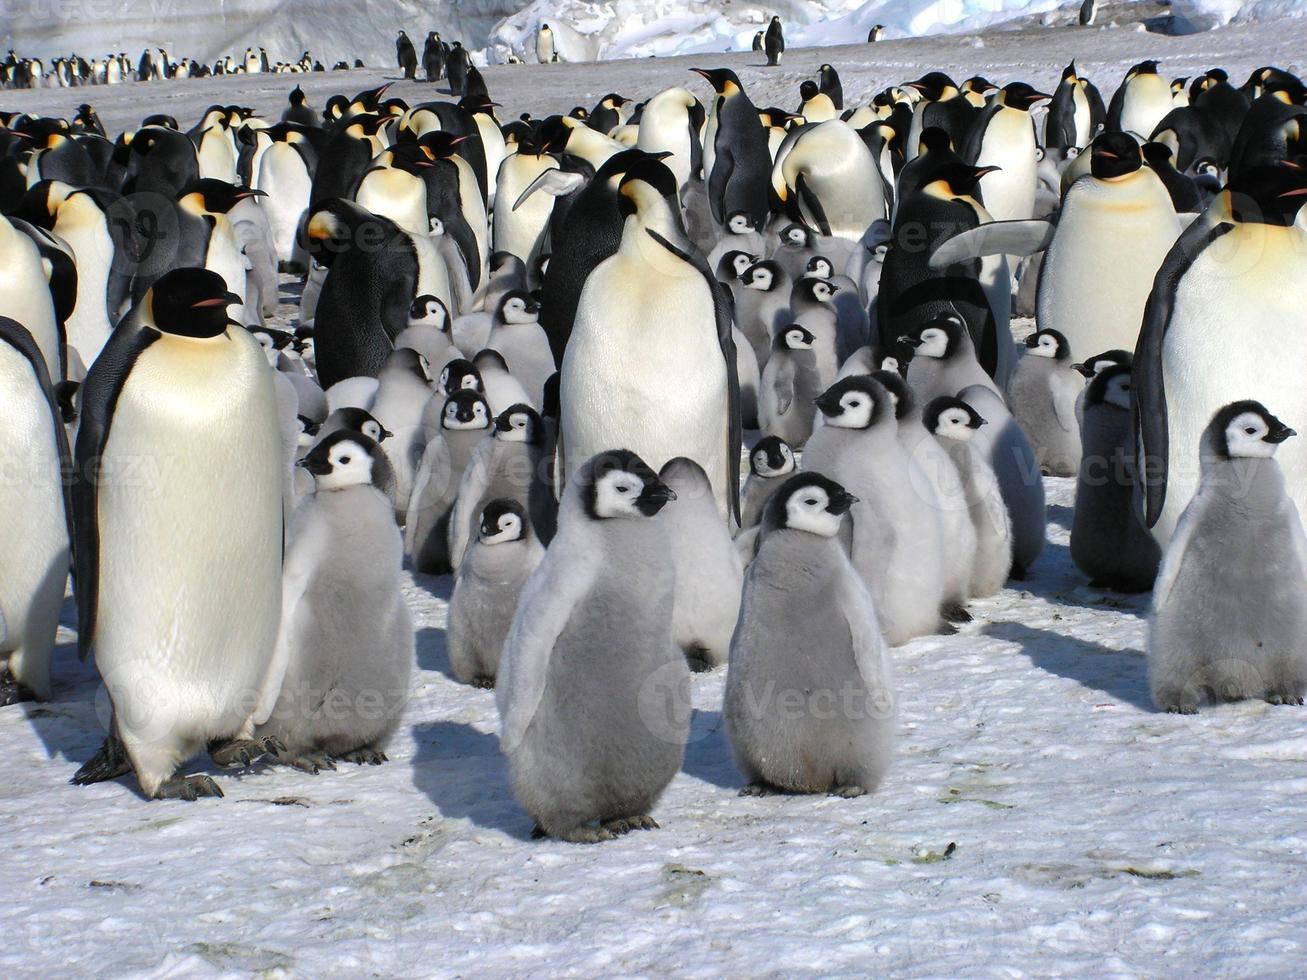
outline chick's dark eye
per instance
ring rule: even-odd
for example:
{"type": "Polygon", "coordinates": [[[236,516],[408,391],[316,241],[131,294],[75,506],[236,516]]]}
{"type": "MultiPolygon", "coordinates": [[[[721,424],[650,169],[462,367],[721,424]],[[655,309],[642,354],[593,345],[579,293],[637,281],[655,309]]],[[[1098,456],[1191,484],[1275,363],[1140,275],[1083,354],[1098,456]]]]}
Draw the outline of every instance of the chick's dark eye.
{"type": "Polygon", "coordinates": [[[343,465],[348,465],[351,461],[351,456],[342,456],[339,461],[343,465]]]}
{"type": "Polygon", "coordinates": [[[814,498],[808,498],[803,502],[809,506],[815,506],[820,502],[814,498]]]}
{"type": "Polygon", "coordinates": [[[1244,429],[1247,435],[1251,435],[1255,434],[1256,430],[1253,426],[1249,426],[1244,429]]]}

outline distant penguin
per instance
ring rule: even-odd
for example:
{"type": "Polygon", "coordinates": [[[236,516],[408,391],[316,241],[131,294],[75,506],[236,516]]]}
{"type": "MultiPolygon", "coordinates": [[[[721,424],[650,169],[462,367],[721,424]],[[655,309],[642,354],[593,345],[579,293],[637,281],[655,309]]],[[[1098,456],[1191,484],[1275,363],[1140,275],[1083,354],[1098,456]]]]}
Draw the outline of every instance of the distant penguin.
{"type": "Polygon", "coordinates": [[[877,789],[891,763],[897,715],[893,669],[873,600],[839,543],[842,522],[857,499],[836,482],[814,472],[788,479],[768,504],[763,537],[746,579],[739,624],[734,635],[722,711],[734,757],[747,782],[742,794],[759,795],[774,791],[822,793],[851,799],[877,789]]]}
{"type": "Polygon", "coordinates": [[[545,550],[533,532],[526,509],[517,500],[497,499],[486,505],[478,516],[477,535],[458,569],[449,604],[447,635],[450,666],[456,678],[475,687],[494,688],[503,649],[523,588],[543,557],[545,550]]]}
{"type": "Polygon", "coordinates": [[[1133,133],[1146,140],[1152,134],[1156,126],[1172,108],[1172,98],[1169,84],[1157,73],[1158,61],[1150,60],[1137,64],[1130,68],[1114,94],[1108,107],[1105,123],[1106,131],[1133,133]]]}
{"type": "Polygon", "coordinates": [[[1300,600],[1307,585],[1307,537],[1275,456],[1278,446],[1296,433],[1254,400],[1228,404],[1217,412],[1204,432],[1200,452],[1202,474],[1198,491],[1187,506],[1168,545],[1155,589],[1148,639],[1149,680],[1155,704],[1168,712],[1193,713],[1204,696],[1219,702],[1258,697],[1274,705],[1301,705],[1307,690],[1307,606],[1300,600]]]}
{"type": "Polygon", "coordinates": [[[500,665],[495,695],[501,718],[501,743],[514,793],[544,834],[574,842],[599,842],[632,830],[657,828],[649,812],[681,766],[690,718],[688,667],[673,638],[674,582],[670,551],[660,524],[652,520],[674,494],[636,454],[614,449],[587,461],[577,470],[563,497],[558,534],[524,589],[500,665]]]}
{"type": "Polygon", "coordinates": [[[765,33],[764,46],[768,66],[778,66],[785,50],[785,44],[780,16],[772,16],[765,33]]]}
{"type": "Polygon", "coordinates": [[[870,28],[867,38],[867,43],[875,43],[883,39],[885,29],[884,25],[876,24],[870,28]]]}
{"type": "Polygon", "coordinates": [[[816,360],[813,334],[797,323],[782,327],[777,330],[772,353],[765,364],[760,385],[758,409],[760,430],[766,435],[778,437],[790,446],[801,449],[812,433],[816,414],[815,399],[825,390],[816,360]]]}
{"type": "Polygon", "coordinates": [[[1099,90],[1086,78],[1080,75],[1074,61],[1063,70],[1061,79],[1053,94],[1045,121],[1044,146],[1048,149],[1063,150],[1087,147],[1105,118],[1105,110],[1099,90]]]}
{"type": "Polygon", "coordinates": [[[418,61],[414,45],[404,30],[400,30],[396,40],[396,49],[397,65],[403,72],[404,80],[415,81],[418,61]]]}
{"type": "Polygon", "coordinates": [[[539,323],[540,304],[530,295],[520,291],[510,291],[501,298],[494,324],[486,345],[500,353],[513,376],[521,383],[533,405],[543,405],[543,387],[545,382],[556,370],[547,337],[539,323]]]}
{"type": "Polygon", "coordinates": [[[428,442],[416,474],[406,516],[405,547],[417,572],[432,575],[447,574],[453,570],[449,554],[449,526],[463,474],[483,436],[490,430],[493,417],[483,394],[471,389],[458,389],[445,398],[442,405],[439,396],[433,396],[424,417],[424,426],[436,434],[428,442]]]}
{"type": "Polygon", "coordinates": [[[878,381],[864,375],[839,380],[816,400],[825,422],[812,435],[804,452],[804,469],[828,474],[857,496],[845,534],[851,559],[871,593],[887,641],[894,646],[939,630],[945,591],[941,531],[932,500],[914,490],[914,486],[925,479],[897,437],[897,424],[892,397],[878,381]]]}
{"type": "Polygon", "coordinates": [[[923,412],[922,424],[946,451],[955,465],[965,499],[968,515],[976,534],[976,552],[971,575],[970,592],[973,597],[981,598],[993,595],[1003,587],[1009,577],[1013,560],[1012,524],[996,476],[990,464],[971,443],[975,432],[987,422],[968,403],[957,397],[943,396],[932,401],[923,412]]]}
{"type": "MultiPolygon", "coordinates": [[[[1133,390],[1143,466],[1146,523],[1165,550],[1174,526],[1199,483],[1191,460],[1207,422],[1222,406],[1255,390],[1287,417],[1307,417],[1307,390],[1300,384],[1296,367],[1307,333],[1307,311],[1286,284],[1305,280],[1307,265],[1307,170],[1284,166],[1257,169],[1235,177],[1201,217],[1182,234],[1162,264],[1146,307],[1134,360],[1133,390]]],[[[1290,443],[1278,455],[1290,496],[1301,510],[1307,509],[1307,447],[1290,443]]]]}
{"type": "Polygon", "coordinates": [[[754,229],[765,227],[770,210],[767,186],[773,166],[766,131],[763,127],[757,109],[746,95],[736,74],[729,69],[692,69],[711,83],[715,93],[713,108],[705,134],[704,177],[713,220],[722,227],[730,215],[738,212],[748,214],[754,229]]]}
{"type": "Polygon", "coordinates": [[[673,634],[692,671],[705,671],[725,664],[729,654],[732,633],[735,628],[743,579],[743,567],[726,525],[720,520],[709,479],[699,464],[683,457],[670,460],[659,473],[659,479],[676,494],[676,506],[662,510],[657,519],[664,527],[675,571],[675,596],[673,616],[673,634]]]}
{"type": "Polygon", "coordinates": [[[1044,485],[1032,448],[1006,406],[1001,396],[990,387],[977,385],[963,389],[957,395],[988,423],[974,431],[971,443],[993,471],[1010,518],[1012,530],[1012,577],[1022,581],[1042,551],[1046,540],[1047,515],[1044,485]]]}
{"type": "Polygon", "coordinates": [[[0,565],[0,706],[31,699],[47,700],[51,697],[50,665],[70,563],[73,512],[65,476],[72,472],[72,458],[55,391],[43,355],[29,332],[14,320],[0,316],[0,402],[6,422],[0,430],[0,456],[9,472],[3,490],[5,521],[0,527],[0,544],[6,557],[0,565]]]}
{"type": "Polygon", "coordinates": [[[313,772],[334,766],[334,760],[374,765],[386,761],[385,744],[401,723],[414,665],[416,638],[401,586],[402,540],[393,518],[393,504],[382,482],[392,478],[382,448],[365,437],[341,431],[320,442],[300,464],[314,476],[316,491],[303,501],[292,517],[283,571],[282,618],[276,655],[261,707],[258,733],[279,740],[279,761],[313,772]]]}
{"type": "Polygon", "coordinates": [[[1065,338],[1055,330],[1041,329],[1026,338],[1024,356],[1019,360],[1008,385],[1007,399],[1010,410],[1032,446],[1042,471],[1054,477],[1075,475],[1081,459],[1081,437],[1075,411],[1077,400],[1084,387],[1082,376],[1074,369],[1071,350],[1065,338]]]}
{"type": "MultiPolygon", "coordinates": [[[[227,307],[237,300],[215,272],[185,267],[163,275],[147,293],[138,314],[117,328],[87,378],[77,444],[78,476],[73,486],[79,648],[84,657],[91,649],[115,710],[109,757],[125,755],[145,796],[193,799],[222,793],[209,776],[176,776],[177,767],[207,746],[219,762],[265,754],[267,745],[252,740],[254,705],[248,695],[260,690],[269,669],[279,623],[282,540],[282,453],[273,376],[258,342],[242,328],[229,326],[227,307]],[[88,476],[97,461],[101,472],[121,472],[163,452],[172,459],[167,481],[94,481],[88,476]]],[[[76,778],[86,782],[122,771],[97,772],[98,756],[76,778]]]]}
{"type": "Polygon", "coordinates": [[[1131,385],[1129,364],[1115,364],[1095,375],[1088,385],[1081,432],[1084,449],[1078,477],[1070,545],[1073,563],[1089,577],[1091,586],[1123,592],[1140,592],[1152,589],[1162,555],[1153,537],[1144,529],[1135,506],[1136,485],[1131,424],[1131,385]]]}
{"type": "Polygon", "coordinates": [[[556,61],[556,45],[553,32],[547,23],[541,23],[537,31],[536,40],[536,51],[538,63],[543,64],[548,64],[556,61]]]}
{"type": "Polygon", "coordinates": [[[1097,14],[1098,0],[1083,0],[1078,13],[1078,21],[1080,26],[1084,27],[1093,25],[1097,14]]]}
{"type": "Polygon", "coordinates": [[[797,469],[796,459],[790,446],[778,436],[764,436],[754,447],[749,456],[750,473],[746,479],[742,493],[742,515],[741,530],[753,529],[760,523],[764,509],[773,492],[797,469]]]}
{"type": "Polygon", "coordinates": [[[450,93],[455,97],[462,98],[468,94],[468,80],[472,67],[469,53],[459,41],[455,41],[446,56],[446,73],[449,84],[450,93]]]}
{"type": "Polygon", "coordinates": [[[445,51],[438,32],[433,31],[428,33],[424,43],[422,58],[422,65],[427,83],[434,84],[445,74],[445,51]]]}

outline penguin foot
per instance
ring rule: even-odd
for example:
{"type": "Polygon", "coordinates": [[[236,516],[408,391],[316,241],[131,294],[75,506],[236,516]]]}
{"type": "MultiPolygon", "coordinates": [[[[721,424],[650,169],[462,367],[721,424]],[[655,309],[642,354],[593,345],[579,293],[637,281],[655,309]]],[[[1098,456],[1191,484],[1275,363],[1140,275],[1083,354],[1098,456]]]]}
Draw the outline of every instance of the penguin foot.
{"type": "Polygon", "coordinates": [[[862,786],[854,784],[834,787],[830,790],[828,795],[846,799],[852,799],[860,797],[866,794],[867,790],[862,786]]]}
{"type": "Polygon", "coordinates": [[[14,679],[7,668],[0,675],[0,707],[8,706],[13,704],[37,700],[35,694],[28,688],[14,679]]]}
{"type": "Polygon", "coordinates": [[[563,831],[555,832],[550,835],[561,841],[573,843],[590,844],[613,840],[617,835],[605,827],[582,826],[563,831]]]}
{"type": "Polygon", "coordinates": [[[379,765],[388,761],[388,757],[382,751],[365,747],[335,756],[337,760],[363,765],[379,765]]]}
{"type": "Polygon", "coordinates": [[[493,690],[495,687],[495,677],[481,675],[473,677],[469,685],[477,689],[482,689],[493,690]]]}
{"type": "Polygon", "coordinates": [[[548,834],[541,825],[537,823],[533,827],[530,836],[531,840],[538,840],[546,838],[548,834]]]}
{"type": "Polygon", "coordinates": [[[221,768],[229,768],[238,765],[248,767],[266,757],[271,756],[275,757],[287,752],[286,746],[273,735],[252,739],[234,739],[210,743],[209,753],[214,763],[221,768]]]}
{"type": "Polygon", "coordinates": [[[1009,578],[1014,581],[1025,581],[1027,577],[1027,569],[1015,565],[1010,569],[1009,578]]]}
{"type": "Polygon", "coordinates": [[[161,784],[155,794],[155,799],[174,799],[194,801],[202,797],[211,797],[222,798],[224,794],[220,786],[208,775],[199,774],[186,777],[173,776],[161,784]]]}
{"type": "Polygon", "coordinates": [[[761,780],[747,784],[738,793],[739,796],[759,797],[772,795],[780,791],[775,787],[761,780]]]}
{"type": "Polygon", "coordinates": [[[956,635],[958,631],[956,626],[946,620],[941,620],[935,632],[938,635],[949,636],[956,635]]]}
{"type": "Polygon", "coordinates": [[[693,644],[683,650],[689,668],[692,673],[703,673],[711,671],[715,668],[710,656],[710,651],[705,647],[699,644],[693,644]]]}
{"type": "Polygon", "coordinates": [[[659,829],[659,824],[651,817],[647,815],[640,815],[601,822],[601,827],[612,832],[616,836],[624,835],[633,831],[659,829]]]}
{"type": "Polygon", "coordinates": [[[947,603],[940,612],[945,620],[951,623],[968,623],[973,622],[973,617],[965,607],[960,603],[947,603]]]}
{"type": "Polygon", "coordinates": [[[290,766],[304,772],[316,775],[325,770],[336,771],[336,766],[333,760],[325,754],[319,753],[306,753],[296,757],[288,757],[281,755],[276,758],[277,763],[290,766]]]}
{"type": "Polygon", "coordinates": [[[131,772],[131,765],[120,740],[111,735],[106,738],[94,756],[80,767],[70,781],[74,785],[89,785],[118,778],[131,772]]]}
{"type": "Polygon", "coordinates": [[[1304,703],[1304,697],[1291,693],[1270,693],[1265,698],[1266,702],[1274,706],[1302,706],[1304,703]]]}
{"type": "Polygon", "coordinates": [[[1198,711],[1196,704],[1169,704],[1165,709],[1168,714],[1189,715],[1196,715],[1198,711]]]}

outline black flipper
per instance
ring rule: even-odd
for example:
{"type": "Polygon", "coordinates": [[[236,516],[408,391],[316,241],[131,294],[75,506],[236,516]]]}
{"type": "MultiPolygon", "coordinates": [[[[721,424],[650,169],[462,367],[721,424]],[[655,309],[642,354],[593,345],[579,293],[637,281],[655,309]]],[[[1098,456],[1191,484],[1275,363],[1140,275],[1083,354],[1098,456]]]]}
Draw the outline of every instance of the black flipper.
{"type": "Polygon", "coordinates": [[[820,201],[816,194],[812,191],[801,172],[796,178],[795,187],[796,195],[807,209],[816,223],[818,231],[824,236],[829,237],[831,233],[830,225],[820,201]]]}
{"type": "Polygon", "coordinates": [[[725,194],[734,170],[734,160],[728,145],[717,151],[713,163],[712,172],[708,175],[707,190],[710,208],[713,218],[720,226],[726,223],[725,205],[725,194]]]}
{"type": "Polygon", "coordinates": [[[98,586],[98,471],[100,459],[106,448],[117,399],[137,359],[160,335],[154,328],[139,325],[139,317],[129,313],[112,333],[88,374],[82,392],[82,415],[77,439],[72,484],[72,509],[74,524],[74,578],[78,615],[78,654],[84,661],[89,654],[96,621],[98,586]]]}

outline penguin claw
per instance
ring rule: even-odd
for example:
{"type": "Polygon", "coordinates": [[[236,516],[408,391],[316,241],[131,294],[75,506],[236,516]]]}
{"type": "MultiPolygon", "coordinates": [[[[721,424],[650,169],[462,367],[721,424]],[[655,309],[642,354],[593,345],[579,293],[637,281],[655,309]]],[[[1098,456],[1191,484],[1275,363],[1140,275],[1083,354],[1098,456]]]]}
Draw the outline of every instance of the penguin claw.
{"type": "Polygon", "coordinates": [[[71,784],[82,786],[112,780],[127,774],[131,771],[131,764],[120,741],[116,737],[109,735],[94,756],[81,766],[71,779],[71,784]]]}
{"type": "Polygon", "coordinates": [[[860,797],[866,794],[866,789],[860,785],[852,784],[834,787],[830,790],[828,795],[846,799],[852,799],[860,797]]]}
{"type": "Polygon", "coordinates": [[[155,794],[155,799],[175,799],[189,801],[195,801],[202,797],[221,798],[225,795],[220,786],[210,776],[199,774],[187,777],[174,776],[162,783],[155,794]]]}
{"type": "Polygon", "coordinates": [[[7,668],[0,672],[0,707],[37,700],[35,695],[28,687],[15,680],[7,668]]]}
{"type": "Polygon", "coordinates": [[[1276,706],[1302,706],[1304,703],[1304,697],[1293,694],[1270,694],[1265,699],[1267,703],[1276,706]]]}
{"type": "Polygon", "coordinates": [[[759,797],[773,794],[775,790],[772,786],[762,781],[757,781],[748,784],[739,790],[738,796],[759,797]]]}
{"type": "Polygon", "coordinates": [[[659,824],[651,817],[646,815],[635,816],[606,821],[601,824],[602,828],[611,832],[617,837],[636,831],[659,829],[659,824]]]}
{"type": "Polygon", "coordinates": [[[336,765],[330,758],[323,754],[307,754],[292,758],[278,758],[279,763],[291,766],[304,772],[316,775],[325,770],[336,771],[336,765]]]}
{"type": "Polygon", "coordinates": [[[480,689],[495,689],[495,678],[486,676],[477,676],[472,679],[470,683],[473,688],[480,689]]]}
{"type": "Polygon", "coordinates": [[[608,841],[615,839],[617,835],[605,827],[582,826],[551,834],[558,840],[571,843],[590,844],[608,841]]]}
{"type": "Polygon", "coordinates": [[[950,603],[943,608],[942,615],[948,622],[956,624],[973,622],[973,615],[960,603],[950,603]]]}
{"type": "Polygon", "coordinates": [[[262,737],[253,739],[233,739],[223,742],[210,743],[209,753],[214,763],[221,768],[232,768],[238,763],[243,767],[248,767],[266,757],[276,757],[283,753],[276,748],[282,743],[271,737],[262,737]]]}
{"type": "Polygon", "coordinates": [[[1167,714],[1190,715],[1196,715],[1198,712],[1196,705],[1178,704],[1171,704],[1166,707],[1167,714]]]}
{"type": "Polygon", "coordinates": [[[336,759],[361,765],[380,765],[385,762],[389,761],[385,753],[378,750],[365,747],[335,756],[336,759]]]}

